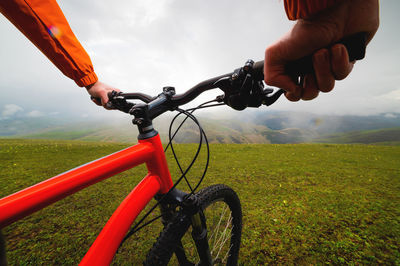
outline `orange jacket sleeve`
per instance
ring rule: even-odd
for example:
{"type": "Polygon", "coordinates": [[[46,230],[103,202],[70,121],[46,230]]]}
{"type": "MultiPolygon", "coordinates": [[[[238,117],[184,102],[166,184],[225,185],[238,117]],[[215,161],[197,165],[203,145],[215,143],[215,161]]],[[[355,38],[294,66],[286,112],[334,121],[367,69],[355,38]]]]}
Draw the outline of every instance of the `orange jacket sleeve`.
{"type": "Polygon", "coordinates": [[[78,86],[83,87],[92,84],[97,81],[97,77],[94,71],[90,58],[73,33],[63,13],[55,0],[0,0],[0,12],[12,22],[29,40],[47,56],[62,73],[75,81],[78,86]]]}
{"type": "Polygon", "coordinates": [[[291,20],[302,19],[306,19],[319,12],[334,5],[336,3],[340,1],[341,0],[284,0],[284,4],[286,13],[289,19],[291,20]]]}

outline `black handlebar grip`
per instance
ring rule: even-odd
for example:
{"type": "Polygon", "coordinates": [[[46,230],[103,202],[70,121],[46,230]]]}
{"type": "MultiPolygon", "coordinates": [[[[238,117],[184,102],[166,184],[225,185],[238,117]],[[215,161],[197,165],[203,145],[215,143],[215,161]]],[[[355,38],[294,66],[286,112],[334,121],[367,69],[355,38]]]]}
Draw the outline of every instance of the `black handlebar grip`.
{"type": "MultiPolygon", "coordinates": [[[[365,32],[361,32],[350,36],[343,39],[338,42],[344,45],[348,51],[349,57],[349,61],[359,60],[363,59],[365,55],[366,45],[367,36],[365,32]]],[[[313,73],[312,55],[309,55],[292,62],[288,63],[285,67],[285,72],[289,75],[294,77],[298,77],[306,74],[313,73]]],[[[253,64],[254,77],[258,80],[264,80],[263,69],[264,65],[264,61],[259,61],[253,64]]]]}
{"type": "Polygon", "coordinates": [[[264,65],[264,60],[256,62],[253,65],[253,75],[255,79],[256,80],[260,80],[260,81],[264,80],[264,75],[263,71],[264,65]]]}
{"type": "MultiPolygon", "coordinates": [[[[366,45],[367,36],[365,32],[362,32],[349,36],[337,42],[343,44],[346,48],[348,52],[349,56],[349,61],[359,60],[363,59],[365,55],[366,45]]],[[[285,68],[285,72],[290,76],[297,77],[314,72],[312,59],[312,55],[309,55],[292,62],[286,64],[285,68]]]]}

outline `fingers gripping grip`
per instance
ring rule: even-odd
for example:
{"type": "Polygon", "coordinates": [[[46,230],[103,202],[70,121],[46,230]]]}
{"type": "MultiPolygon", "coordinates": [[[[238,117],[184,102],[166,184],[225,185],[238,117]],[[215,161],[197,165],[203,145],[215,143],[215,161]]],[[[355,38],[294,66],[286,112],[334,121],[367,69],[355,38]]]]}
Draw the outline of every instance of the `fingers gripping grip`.
{"type": "MultiPolygon", "coordinates": [[[[349,36],[339,41],[338,43],[343,44],[346,48],[348,52],[349,56],[349,61],[359,60],[363,59],[365,55],[366,43],[366,32],[361,32],[356,34],[349,36]]],[[[285,67],[285,72],[289,75],[294,77],[303,76],[306,74],[313,73],[314,71],[313,66],[312,55],[307,56],[292,62],[288,63],[285,67]]]]}
{"type": "MultiPolygon", "coordinates": [[[[344,45],[348,51],[349,57],[349,61],[359,60],[363,59],[365,55],[367,35],[364,31],[356,34],[349,36],[343,39],[338,42],[344,45]]],[[[286,64],[285,68],[285,72],[289,75],[293,77],[297,77],[314,72],[312,58],[312,54],[286,64]]],[[[264,61],[259,61],[254,64],[253,68],[256,74],[259,79],[264,79],[263,71],[264,61]]]]}

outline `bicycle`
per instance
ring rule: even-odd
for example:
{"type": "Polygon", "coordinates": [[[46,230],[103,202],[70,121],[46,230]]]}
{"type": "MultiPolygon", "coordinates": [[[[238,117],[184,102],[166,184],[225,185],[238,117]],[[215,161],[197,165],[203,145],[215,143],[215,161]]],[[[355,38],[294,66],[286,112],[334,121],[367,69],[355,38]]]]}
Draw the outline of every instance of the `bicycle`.
{"type": "MultiPolygon", "coordinates": [[[[66,172],[4,198],[0,199],[0,229],[46,206],[82,189],[140,164],[147,164],[148,174],[123,201],[110,218],[82,260],[80,265],[106,265],[110,264],[120,245],[134,233],[160,217],[164,225],[164,229],[147,255],[144,265],[166,265],[174,253],[180,265],[236,265],[238,260],[241,239],[242,215],[239,197],[230,187],[221,184],[208,187],[196,192],[205,177],[209,160],[209,149],[206,135],[199,122],[192,114],[196,110],[225,104],[236,110],[273,104],[283,94],[283,90],[275,90],[263,86],[263,61],[255,63],[249,59],[244,66],[232,72],[201,82],[181,95],[176,95],[174,87],[164,87],[162,93],[154,97],[140,93],[129,93],[113,92],[110,96],[109,108],[116,109],[134,116],[133,122],[139,129],[138,144],[66,172]],[[172,141],[178,131],[187,119],[191,119],[198,127],[200,135],[200,144],[192,161],[185,170],[181,167],[174,151],[172,141]],[[170,126],[168,146],[172,151],[182,174],[173,184],[159,135],[153,126],[152,120],[168,111],[178,111],[170,126]],[[196,186],[191,187],[185,177],[199,154],[202,142],[205,141],[207,149],[207,161],[202,175],[196,186]],[[221,89],[224,94],[195,108],[184,110],[179,107],[193,100],[202,93],[215,88],[221,89]],[[153,197],[158,201],[132,228],[137,217],[153,197]],[[145,218],[158,206],[162,212],[160,216],[144,223],[145,218]],[[183,192],[175,187],[183,180],[187,182],[191,192],[183,192]],[[181,113],[186,116],[173,134],[172,125],[181,113]],[[181,241],[190,228],[194,244],[181,241]],[[209,210],[217,211],[217,216],[209,214],[209,210]],[[142,103],[134,103],[130,100],[137,100],[142,103]],[[197,258],[191,257],[193,252],[197,258]]],[[[304,67],[299,67],[298,62],[291,67],[298,77],[303,73],[304,67]]],[[[4,251],[0,251],[0,262],[5,263],[4,251]]],[[[306,61],[310,64],[310,57],[306,61]]],[[[304,61],[299,63],[304,66],[304,61]]]]}

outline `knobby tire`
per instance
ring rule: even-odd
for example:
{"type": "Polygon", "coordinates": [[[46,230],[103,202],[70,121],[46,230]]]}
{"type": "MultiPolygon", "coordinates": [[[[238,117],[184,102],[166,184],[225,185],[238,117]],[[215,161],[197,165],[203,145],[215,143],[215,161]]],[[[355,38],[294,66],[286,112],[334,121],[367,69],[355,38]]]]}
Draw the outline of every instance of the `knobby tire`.
{"type": "MultiPolygon", "coordinates": [[[[220,184],[204,188],[197,193],[197,198],[206,219],[208,232],[207,236],[213,261],[213,265],[237,265],[241,238],[242,220],[242,214],[240,202],[238,196],[232,189],[225,185],[220,184]],[[221,214],[211,215],[208,210],[215,210],[221,214]],[[223,218],[222,214],[227,214],[228,218],[223,218]]],[[[191,238],[190,227],[191,223],[190,216],[182,212],[178,212],[176,217],[166,225],[157,240],[148,254],[144,265],[167,265],[175,251],[176,254],[180,253],[181,260],[183,255],[185,262],[180,263],[186,265],[195,265],[199,263],[198,258],[193,258],[198,254],[195,245],[188,239],[191,238]]]]}

